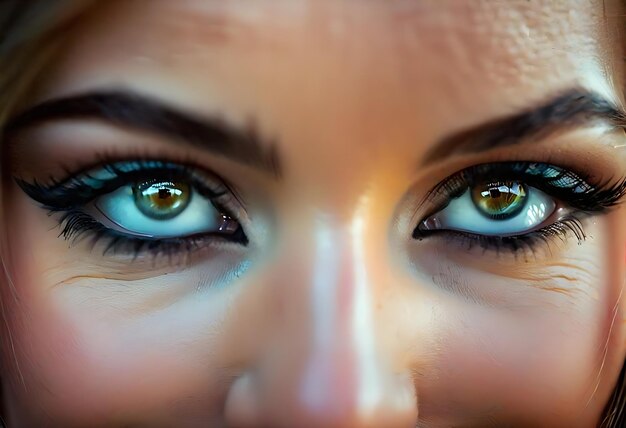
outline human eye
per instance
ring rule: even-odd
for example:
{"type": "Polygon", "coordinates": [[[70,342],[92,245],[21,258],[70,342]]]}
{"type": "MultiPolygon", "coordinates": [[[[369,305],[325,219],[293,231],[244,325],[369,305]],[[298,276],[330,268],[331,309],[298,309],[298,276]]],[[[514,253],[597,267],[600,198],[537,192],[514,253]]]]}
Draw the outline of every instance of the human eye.
{"type": "Polygon", "coordinates": [[[53,180],[49,183],[30,182],[17,178],[17,182],[27,195],[51,213],[59,213],[60,236],[73,242],[89,237],[93,245],[102,240],[106,241],[103,253],[131,253],[136,256],[148,251],[154,255],[169,254],[183,250],[189,250],[218,241],[246,245],[248,241],[241,225],[237,218],[242,210],[227,185],[216,176],[203,169],[176,163],[152,160],[133,160],[112,162],[85,170],[60,180],[53,180]]]}
{"type": "Polygon", "coordinates": [[[562,236],[573,233],[580,243],[586,238],[582,221],[585,217],[603,213],[618,203],[626,193],[626,180],[622,180],[594,183],[591,179],[564,168],[546,163],[528,162],[505,162],[472,166],[446,178],[427,197],[436,208],[421,221],[412,234],[417,239],[440,233],[447,233],[468,240],[470,244],[477,243],[486,248],[505,247],[515,250],[531,247],[537,239],[545,241],[548,237],[562,236]]]}

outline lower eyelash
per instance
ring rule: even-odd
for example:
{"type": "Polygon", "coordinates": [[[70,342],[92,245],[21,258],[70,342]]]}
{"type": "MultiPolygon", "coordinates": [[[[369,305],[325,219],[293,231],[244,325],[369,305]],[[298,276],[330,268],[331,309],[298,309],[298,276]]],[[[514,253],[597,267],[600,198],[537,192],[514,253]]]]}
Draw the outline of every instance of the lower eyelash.
{"type": "MultiPolygon", "coordinates": [[[[244,245],[248,245],[248,240],[241,227],[233,234],[227,236],[218,233],[176,238],[153,239],[141,237],[132,237],[105,226],[89,215],[79,210],[74,209],[63,212],[59,222],[61,229],[59,236],[68,241],[73,245],[84,240],[89,240],[89,245],[92,252],[98,243],[107,242],[102,252],[103,256],[110,254],[132,254],[134,259],[144,252],[149,253],[152,257],[165,256],[171,259],[173,256],[191,252],[216,243],[234,243],[244,245]]],[[[51,214],[56,213],[52,210],[51,214]]]]}
{"type": "Polygon", "coordinates": [[[569,235],[573,235],[580,246],[587,238],[581,219],[573,214],[569,214],[540,229],[516,236],[489,236],[454,230],[437,230],[425,231],[416,229],[412,237],[418,241],[434,235],[443,235],[455,239],[455,244],[460,245],[469,250],[477,246],[485,251],[494,251],[498,254],[504,250],[516,254],[534,254],[540,245],[548,246],[556,238],[565,243],[569,235]]]}

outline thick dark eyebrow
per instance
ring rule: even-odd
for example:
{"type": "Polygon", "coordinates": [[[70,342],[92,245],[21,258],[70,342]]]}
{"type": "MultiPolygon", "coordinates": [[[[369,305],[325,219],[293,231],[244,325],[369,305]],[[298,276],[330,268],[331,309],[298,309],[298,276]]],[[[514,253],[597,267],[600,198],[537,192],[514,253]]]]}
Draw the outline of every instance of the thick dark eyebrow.
{"type": "Polygon", "coordinates": [[[3,132],[7,135],[27,127],[50,121],[78,119],[97,119],[116,125],[163,135],[172,140],[183,142],[213,153],[257,168],[270,173],[277,177],[281,176],[281,171],[274,141],[263,141],[252,122],[244,129],[240,129],[218,118],[203,117],[178,110],[155,99],[135,93],[122,91],[89,92],[88,93],[45,101],[28,109],[9,121],[3,132]]]}
{"type": "Polygon", "coordinates": [[[617,128],[626,129],[626,114],[617,107],[597,94],[579,90],[572,90],[553,98],[538,107],[534,107],[508,117],[498,118],[452,135],[445,138],[427,152],[422,161],[423,166],[457,154],[464,154],[477,153],[493,149],[531,141],[538,141],[560,131],[568,130],[578,126],[588,125],[595,121],[601,121],[617,128]]]}

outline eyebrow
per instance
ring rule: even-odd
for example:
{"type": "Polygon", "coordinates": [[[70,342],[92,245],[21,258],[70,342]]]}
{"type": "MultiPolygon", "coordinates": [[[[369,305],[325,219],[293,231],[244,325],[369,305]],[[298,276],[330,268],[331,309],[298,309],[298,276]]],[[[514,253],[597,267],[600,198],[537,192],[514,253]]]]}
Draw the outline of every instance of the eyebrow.
{"type": "MultiPolygon", "coordinates": [[[[114,124],[160,134],[251,166],[280,177],[282,169],[274,141],[265,141],[258,133],[253,123],[242,129],[229,124],[220,118],[201,117],[174,108],[155,99],[132,92],[118,91],[93,92],[46,101],[28,109],[9,121],[3,131],[8,134],[30,126],[49,121],[75,119],[97,119],[114,124]]],[[[507,117],[495,119],[444,138],[425,154],[421,165],[426,165],[457,154],[477,153],[546,137],[551,134],[600,119],[618,128],[626,129],[626,114],[613,104],[596,94],[579,90],[570,90],[541,105],[507,117]]]]}
{"type": "Polygon", "coordinates": [[[163,135],[173,140],[183,142],[207,151],[259,169],[277,177],[281,176],[281,167],[274,141],[264,140],[259,134],[253,121],[243,128],[236,127],[219,118],[211,117],[203,117],[179,110],[155,99],[132,92],[118,91],[88,92],[87,93],[45,101],[28,109],[9,121],[2,131],[7,135],[19,130],[45,122],[76,119],[96,119],[116,125],[163,135]]]}
{"type": "Polygon", "coordinates": [[[559,131],[564,131],[577,126],[586,125],[595,121],[601,121],[616,128],[626,129],[626,114],[616,106],[597,94],[575,89],[561,94],[540,105],[510,116],[495,119],[444,138],[424,155],[422,165],[429,164],[457,154],[467,154],[484,152],[496,148],[510,146],[530,141],[536,141],[549,136],[559,131]]]}

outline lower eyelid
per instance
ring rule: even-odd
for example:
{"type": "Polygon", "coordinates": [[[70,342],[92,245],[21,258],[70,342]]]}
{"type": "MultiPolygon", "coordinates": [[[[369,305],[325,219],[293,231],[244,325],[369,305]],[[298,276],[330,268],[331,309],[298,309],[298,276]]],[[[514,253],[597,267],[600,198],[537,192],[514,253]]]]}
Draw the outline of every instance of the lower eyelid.
{"type": "Polygon", "coordinates": [[[493,252],[495,256],[500,256],[503,251],[513,254],[519,253],[532,256],[543,254],[548,258],[560,253],[552,249],[553,244],[559,245],[567,243],[570,238],[574,239],[577,244],[581,244],[588,238],[585,229],[585,220],[603,213],[591,213],[574,209],[557,204],[557,207],[552,215],[545,220],[540,226],[524,234],[509,236],[489,236],[454,230],[443,229],[427,231],[416,228],[412,237],[418,242],[431,238],[444,240],[447,250],[452,246],[456,246],[464,251],[472,250],[478,247],[483,253],[486,251],[493,252]]]}
{"type": "Polygon", "coordinates": [[[61,216],[57,219],[61,229],[59,236],[69,242],[73,246],[80,245],[90,253],[100,253],[101,257],[113,258],[125,263],[146,260],[150,261],[152,268],[156,267],[155,263],[163,261],[169,265],[182,263],[188,264],[192,257],[201,257],[197,260],[205,260],[208,255],[204,252],[209,251],[212,257],[221,254],[223,248],[229,248],[231,252],[235,248],[245,247],[248,243],[247,238],[240,229],[231,235],[211,234],[181,238],[169,238],[155,239],[151,237],[132,236],[108,227],[94,218],[88,213],[81,211],[69,211],[64,213],[56,213],[61,216]]]}
{"type": "MultiPolygon", "coordinates": [[[[542,254],[553,256],[560,253],[552,249],[553,244],[563,244],[569,236],[575,238],[579,244],[585,241],[587,236],[581,223],[569,219],[550,224],[546,227],[521,236],[511,237],[500,237],[476,235],[457,231],[443,230],[436,234],[442,240],[446,253],[455,247],[464,252],[476,249],[480,250],[479,256],[483,256],[486,251],[496,257],[500,257],[506,254],[516,255],[521,254],[528,256],[538,256],[542,254]]],[[[430,236],[417,236],[417,242],[430,236]]]]}

